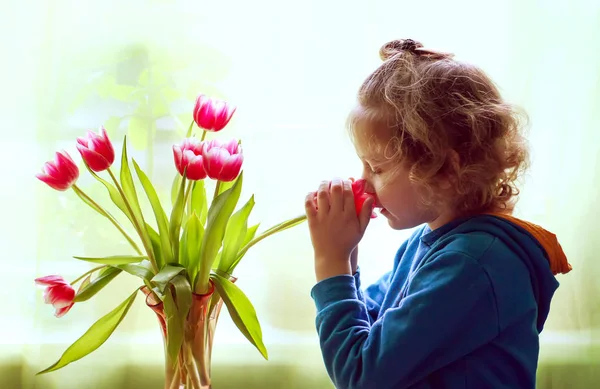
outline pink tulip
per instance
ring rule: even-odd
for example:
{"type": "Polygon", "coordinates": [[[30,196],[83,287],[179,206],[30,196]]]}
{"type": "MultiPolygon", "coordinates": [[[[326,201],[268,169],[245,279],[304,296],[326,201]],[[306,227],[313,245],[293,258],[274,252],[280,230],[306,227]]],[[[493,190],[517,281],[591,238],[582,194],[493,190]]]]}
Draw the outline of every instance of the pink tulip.
{"type": "MultiPolygon", "coordinates": [[[[374,197],[374,194],[366,192],[365,189],[366,180],[363,179],[355,180],[352,178],[349,179],[352,181],[352,189],[354,196],[356,214],[359,216],[365,201],[370,197],[374,197]]],[[[373,211],[371,214],[371,218],[376,218],[377,216],[373,211]]],[[[372,208],[376,206],[374,201],[372,208]]]]}
{"type": "Polygon", "coordinates": [[[237,140],[233,139],[227,142],[222,142],[218,140],[212,140],[204,143],[203,147],[204,167],[209,177],[223,182],[232,181],[239,175],[243,161],[243,156],[241,148],[237,140]]]}
{"type": "Polygon", "coordinates": [[[193,114],[194,120],[199,127],[209,131],[217,132],[223,129],[228,124],[236,109],[237,108],[222,100],[214,99],[201,94],[197,98],[193,114]]]}
{"type": "Polygon", "coordinates": [[[186,177],[190,180],[200,180],[205,178],[207,174],[204,167],[202,151],[203,149],[202,143],[196,138],[191,137],[185,139],[178,145],[173,146],[174,161],[179,174],[183,176],[185,169],[186,177]]]}
{"type": "Polygon", "coordinates": [[[74,304],[74,299],[76,294],[75,289],[60,276],[55,275],[51,275],[35,279],[35,283],[42,286],[46,286],[44,294],[44,302],[47,304],[52,304],[55,309],[55,317],[63,317],[71,308],[74,304]]]}
{"type": "Polygon", "coordinates": [[[70,156],[66,151],[61,152],[56,152],[54,161],[49,161],[44,164],[43,169],[43,173],[36,174],[36,177],[47,184],[54,189],[60,191],[64,191],[70,188],[77,180],[79,176],[79,170],[77,166],[70,156]]]}
{"type": "Polygon", "coordinates": [[[85,137],[77,138],[77,148],[84,160],[91,170],[98,172],[108,169],[113,163],[115,159],[115,154],[113,146],[108,137],[105,129],[102,125],[98,134],[91,131],[88,131],[85,137]]]}
{"type": "MultiPolygon", "coordinates": [[[[370,197],[374,197],[374,194],[366,192],[365,189],[366,180],[362,179],[356,180],[354,178],[350,178],[350,181],[352,181],[352,189],[354,197],[354,202],[356,215],[359,216],[365,201],[370,197]]],[[[317,200],[317,196],[316,191],[313,200],[316,208],[317,200]]],[[[371,214],[371,218],[376,218],[377,216],[373,211],[371,214]]],[[[377,207],[374,202],[372,208],[377,207]]]]}

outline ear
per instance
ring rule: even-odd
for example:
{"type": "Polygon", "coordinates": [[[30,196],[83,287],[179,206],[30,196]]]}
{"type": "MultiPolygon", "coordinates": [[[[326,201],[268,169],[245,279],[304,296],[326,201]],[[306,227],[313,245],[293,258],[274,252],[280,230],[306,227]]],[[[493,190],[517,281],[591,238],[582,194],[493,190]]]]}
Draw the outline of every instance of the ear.
{"type": "Polygon", "coordinates": [[[460,156],[456,151],[452,149],[448,154],[445,163],[446,166],[444,176],[440,182],[439,188],[443,190],[449,190],[452,186],[455,180],[454,179],[456,173],[460,168],[460,156]]]}

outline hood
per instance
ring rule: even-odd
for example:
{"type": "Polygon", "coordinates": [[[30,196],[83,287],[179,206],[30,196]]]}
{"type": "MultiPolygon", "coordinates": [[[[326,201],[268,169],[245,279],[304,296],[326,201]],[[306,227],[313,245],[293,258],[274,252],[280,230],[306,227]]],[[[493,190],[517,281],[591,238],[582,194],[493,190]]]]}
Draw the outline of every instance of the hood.
{"type": "Polygon", "coordinates": [[[537,225],[509,215],[495,213],[476,216],[456,227],[455,232],[463,231],[467,232],[472,230],[488,232],[500,239],[513,251],[519,255],[526,265],[529,271],[534,293],[538,306],[538,312],[537,329],[541,332],[549,312],[551,299],[559,284],[554,275],[565,274],[572,270],[572,266],[568,262],[566,256],[554,234],[537,225]],[[540,248],[543,254],[540,256],[540,248]]]}

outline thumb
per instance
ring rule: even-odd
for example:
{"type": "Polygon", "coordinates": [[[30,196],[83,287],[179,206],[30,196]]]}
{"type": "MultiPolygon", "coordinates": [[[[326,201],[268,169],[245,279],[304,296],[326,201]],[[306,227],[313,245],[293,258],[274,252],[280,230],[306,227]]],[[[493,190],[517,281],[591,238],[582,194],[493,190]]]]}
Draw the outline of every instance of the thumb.
{"type": "Polygon", "coordinates": [[[366,229],[370,221],[374,203],[374,197],[370,196],[364,201],[360,214],[359,221],[361,230],[363,233],[366,229]]]}

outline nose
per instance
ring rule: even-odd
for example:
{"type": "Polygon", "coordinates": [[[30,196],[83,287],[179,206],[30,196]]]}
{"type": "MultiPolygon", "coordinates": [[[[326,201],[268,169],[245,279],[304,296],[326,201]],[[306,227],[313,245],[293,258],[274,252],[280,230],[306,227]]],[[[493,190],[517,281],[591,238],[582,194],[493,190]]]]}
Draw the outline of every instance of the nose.
{"type": "Polygon", "coordinates": [[[370,182],[368,178],[364,173],[361,177],[361,178],[365,180],[365,192],[368,193],[374,194],[375,192],[375,190],[373,186],[370,182]]]}

